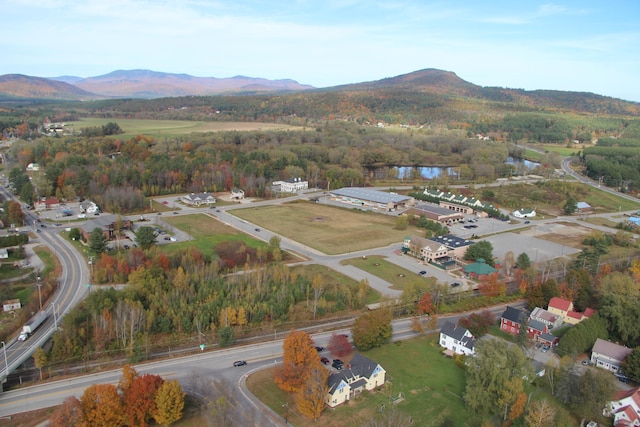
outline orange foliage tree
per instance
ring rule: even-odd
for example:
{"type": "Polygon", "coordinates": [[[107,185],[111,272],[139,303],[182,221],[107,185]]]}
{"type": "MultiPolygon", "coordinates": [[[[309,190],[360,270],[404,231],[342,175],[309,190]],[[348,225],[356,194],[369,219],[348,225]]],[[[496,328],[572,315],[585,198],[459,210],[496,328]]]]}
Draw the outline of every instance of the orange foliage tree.
{"type": "Polygon", "coordinates": [[[296,396],[296,401],[299,412],[311,419],[316,420],[321,414],[325,406],[325,397],[328,389],[327,380],[329,375],[328,370],[316,363],[311,369],[310,374],[296,396]]]}
{"type": "Polygon", "coordinates": [[[148,425],[150,419],[152,418],[156,411],[155,397],[158,390],[164,381],[160,376],[150,374],[146,374],[134,378],[130,386],[124,393],[123,397],[125,406],[125,410],[129,423],[128,425],[132,427],[144,427],[148,425]]]}
{"type": "Polygon", "coordinates": [[[48,427],[59,427],[78,426],[83,424],[82,410],[80,401],[74,396],[72,396],[65,399],[62,404],[55,410],[49,419],[48,427]]]}
{"type": "Polygon", "coordinates": [[[320,360],[315,349],[314,342],[310,335],[305,332],[293,329],[284,340],[283,345],[283,360],[282,365],[277,368],[275,372],[274,379],[275,383],[283,390],[289,392],[296,392],[301,389],[311,374],[312,368],[320,365],[320,360]]]}
{"type": "Polygon", "coordinates": [[[80,399],[83,419],[87,425],[94,427],[109,427],[122,425],[125,421],[124,412],[124,408],[116,387],[111,384],[94,384],[87,388],[80,399]]]}

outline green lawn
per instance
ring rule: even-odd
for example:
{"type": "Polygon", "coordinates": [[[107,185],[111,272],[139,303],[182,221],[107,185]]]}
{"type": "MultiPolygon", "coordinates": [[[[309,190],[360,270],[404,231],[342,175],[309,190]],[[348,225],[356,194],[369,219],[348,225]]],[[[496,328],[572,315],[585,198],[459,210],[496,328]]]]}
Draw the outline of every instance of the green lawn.
{"type": "Polygon", "coordinates": [[[397,404],[398,409],[412,417],[414,426],[441,426],[445,421],[449,421],[449,425],[465,426],[472,417],[467,413],[462,400],[465,384],[464,371],[455,365],[454,361],[441,354],[436,335],[385,345],[363,354],[380,364],[386,371],[386,385],[377,391],[360,395],[348,402],[333,409],[327,409],[316,423],[300,416],[295,410],[295,403],[291,397],[277,388],[273,382],[273,374],[271,369],[259,372],[248,379],[250,390],[277,413],[284,416],[283,403],[289,403],[288,421],[295,426],[304,426],[319,425],[330,427],[354,426],[379,416],[379,411],[387,411],[394,406],[390,399],[402,393],[405,399],[397,404]]]}
{"type": "Polygon", "coordinates": [[[381,256],[370,256],[364,259],[361,257],[348,259],[341,262],[344,265],[352,265],[358,268],[376,276],[392,284],[392,289],[405,290],[411,284],[425,285],[426,284],[430,285],[435,284],[437,278],[428,276],[419,276],[416,271],[410,271],[387,261],[381,256]]]}

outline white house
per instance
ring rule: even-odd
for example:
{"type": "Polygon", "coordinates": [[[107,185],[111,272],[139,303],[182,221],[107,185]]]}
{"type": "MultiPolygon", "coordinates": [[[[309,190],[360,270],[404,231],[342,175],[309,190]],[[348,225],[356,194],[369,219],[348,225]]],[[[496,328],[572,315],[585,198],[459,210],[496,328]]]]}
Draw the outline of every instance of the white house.
{"type": "Polygon", "coordinates": [[[598,367],[609,370],[614,373],[618,373],[620,371],[620,367],[626,356],[632,352],[631,348],[617,344],[598,338],[595,343],[592,349],[591,360],[592,364],[598,367]]]}
{"type": "Polygon", "coordinates": [[[235,200],[239,200],[244,199],[245,195],[244,191],[241,189],[237,188],[233,188],[231,191],[231,199],[235,200]]]}
{"type": "Polygon", "coordinates": [[[533,209],[521,208],[521,209],[513,211],[512,215],[517,218],[531,218],[536,216],[536,212],[535,209],[533,209]]]}
{"type": "Polygon", "coordinates": [[[279,187],[279,192],[294,193],[300,190],[308,189],[308,181],[304,180],[300,178],[292,178],[287,180],[281,181],[274,181],[273,184],[274,187],[279,187]]]}
{"type": "Polygon", "coordinates": [[[89,214],[93,214],[101,212],[99,208],[94,202],[86,200],[82,202],[81,201],[79,209],[81,213],[89,214]]]}
{"type": "Polygon", "coordinates": [[[456,354],[472,355],[476,352],[474,347],[476,340],[470,332],[470,331],[463,327],[450,322],[446,322],[441,329],[440,334],[440,345],[447,350],[456,354]]]}
{"type": "Polygon", "coordinates": [[[19,299],[11,299],[13,300],[8,300],[3,302],[3,311],[6,312],[17,310],[21,308],[21,303],[19,299]]]}
{"type": "Polygon", "coordinates": [[[349,365],[337,373],[331,374],[328,379],[328,390],[325,401],[328,406],[333,407],[343,403],[358,394],[366,390],[372,390],[384,384],[386,371],[377,363],[356,352],[349,365]]]}
{"type": "Polygon", "coordinates": [[[0,259],[7,259],[9,256],[7,248],[0,248],[0,259]]]}
{"type": "Polygon", "coordinates": [[[205,204],[210,205],[216,203],[216,198],[211,194],[207,192],[202,193],[192,193],[185,195],[181,196],[180,200],[185,203],[191,206],[199,206],[205,204]]]}
{"type": "Polygon", "coordinates": [[[29,163],[26,168],[27,171],[39,171],[40,169],[40,165],[37,163],[29,163]]]}
{"type": "Polygon", "coordinates": [[[614,422],[613,425],[617,427],[622,426],[632,426],[636,427],[640,426],[640,388],[635,388],[630,390],[622,390],[617,393],[614,398],[615,400],[609,402],[603,411],[603,415],[614,418],[614,422]]]}

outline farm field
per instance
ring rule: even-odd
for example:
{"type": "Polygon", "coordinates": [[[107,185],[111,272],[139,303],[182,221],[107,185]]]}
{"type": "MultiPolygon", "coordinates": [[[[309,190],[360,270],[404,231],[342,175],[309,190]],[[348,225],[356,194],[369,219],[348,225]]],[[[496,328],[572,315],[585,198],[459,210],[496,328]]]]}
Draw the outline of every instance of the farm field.
{"type": "Polygon", "coordinates": [[[297,130],[303,128],[281,124],[248,122],[212,122],[177,120],[153,120],[131,119],[115,119],[87,118],[79,121],[69,122],[65,123],[65,127],[73,129],[77,131],[82,128],[103,126],[110,122],[116,122],[125,133],[114,137],[122,138],[126,138],[142,134],[157,137],[195,133],[226,131],[282,130],[297,130]]]}
{"type": "MultiPolygon", "coordinates": [[[[394,406],[390,397],[396,398],[401,392],[405,399],[397,404],[397,409],[413,417],[413,424],[425,427],[447,425],[466,426],[470,417],[465,408],[462,400],[465,384],[464,371],[454,364],[453,360],[442,355],[437,340],[439,336],[431,335],[385,345],[362,354],[381,365],[386,371],[386,384],[380,390],[370,393],[366,392],[334,409],[326,409],[319,420],[320,425],[330,427],[350,425],[363,425],[363,421],[378,418],[382,411],[390,411],[394,406]]],[[[259,371],[248,378],[247,383],[248,387],[260,400],[279,414],[284,416],[282,403],[288,402],[288,421],[295,426],[310,426],[319,424],[301,416],[296,412],[294,399],[275,385],[273,381],[273,368],[259,371]]]]}
{"type": "Polygon", "coordinates": [[[423,234],[423,231],[410,227],[404,230],[395,229],[395,218],[385,215],[307,202],[294,202],[290,203],[227,211],[231,214],[327,254],[334,255],[391,245],[403,241],[404,237],[411,234],[423,234]]]}

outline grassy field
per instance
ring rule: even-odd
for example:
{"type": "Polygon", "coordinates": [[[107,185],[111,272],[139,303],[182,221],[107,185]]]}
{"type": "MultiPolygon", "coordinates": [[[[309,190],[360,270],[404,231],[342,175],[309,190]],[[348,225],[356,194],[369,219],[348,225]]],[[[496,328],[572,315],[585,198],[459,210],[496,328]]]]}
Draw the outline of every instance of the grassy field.
{"type": "MultiPolygon", "coordinates": [[[[300,265],[292,267],[292,271],[312,281],[315,276],[322,276],[322,283],[334,283],[340,286],[353,287],[358,286],[358,282],[351,278],[343,274],[324,266],[315,264],[310,264],[306,265],[300,265]]],[[[371,287],[366,299],[366,304],[369,304],[379,302],[382,295],[371,287]]]]}
{"type": "Polygon", "coordinates": [[[400,244],[406,235],[417,234],[423,235],[423,231],[410,227],[404,231],[395,229],[395,218],[390,216],[308,202],[293,202],[279,205],[265,206],[229,211],[231,214],[327,254],[338,254],[357,251],[394,244],[400,244]]]}
{"type": "Polygon", "coordinates": [[[437,341],[438,337],[434,335],[395,343],[371,350],[364,355],[379,363],[386,371],[386,385],[379,390],[371,393],[365,393],[334,409],[327,409],[318,422],[308,420],[297,413],[292,397],[278,389],[273,382],[273,369],[264,370],[250,376],[247,383],[251,391],[275,412],[284,416],[283,403],[289,403],[288,420],[293,426],[304,426],[319,425],[330,427],[336,427],[348,425],[361,425],[366,421],[380,416],[380,410],[387,411],[393,407],[390,397],[397,397],[401,392],[405,399],[397,404],[397,409],[413,417],[413,425],[429,427],[442,425],[446,421],[450,421],[448,425],[465,426],[470,417],[465,408],[462,399],[465,385],[464,372],[454,364],[453,360],[442,356],[437,341]]]}
{"type": "Polygon", "coordinates": [[[362,257],[349,259],[342,261],[342,264],[351,265],[374,275],[392,284],[392,289],[405,290],[409,285],[413,283],[422,285],[427,284],[435,284],[437,278],[433,277],[418,276],[417,272],[410,271],[396,265],[387,261],[381,256],[370,256],[364,259],[362,257]]]}
{"type": "Polygon", "coordinates": [[[110,122],[116,122],[125,133],[116,136],[119,138],[126,138],[141,134],[155,137],[159,137],[197,133],[224,131],[283,130],[282,129],[294,130],[303,129],[300,127],[290,126],[282,124],[265,123],[225,122],[184,121],[176,120],[150,120],[128,119],[116,119],[86,118],[79,121],[65,123],[65,128],[79,130],[83,128],[102,126],[110,122]]]}

